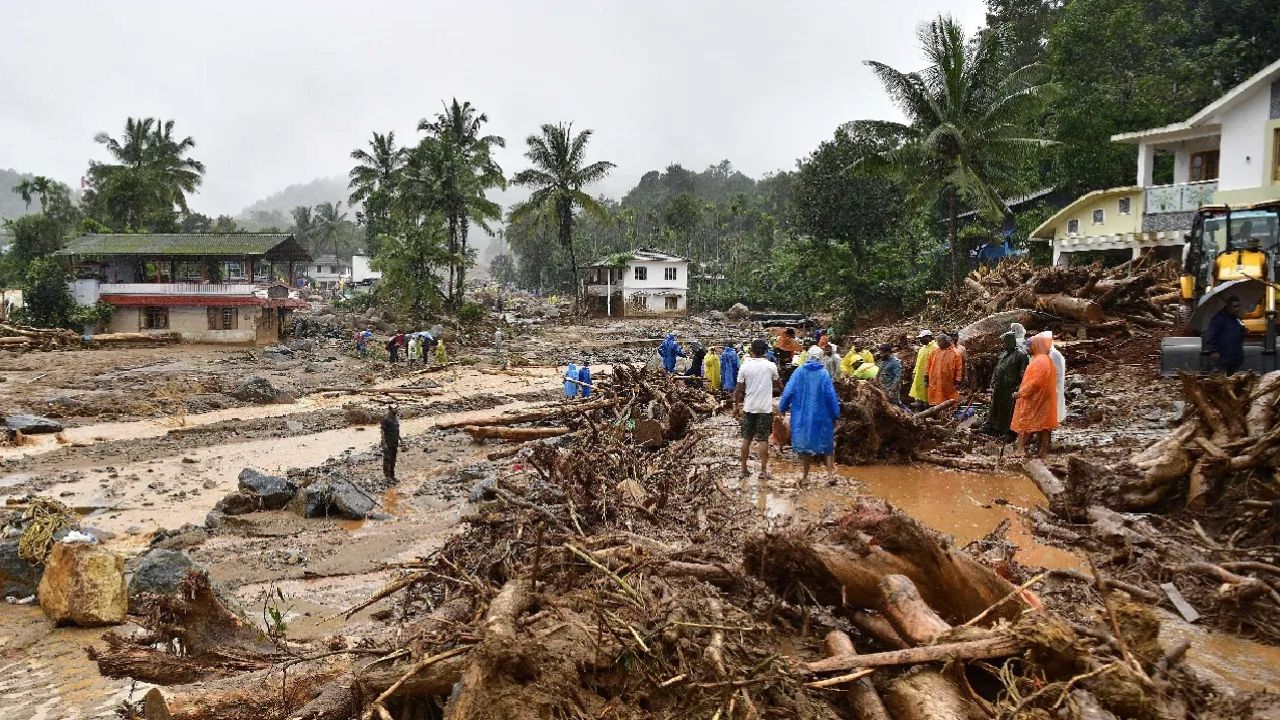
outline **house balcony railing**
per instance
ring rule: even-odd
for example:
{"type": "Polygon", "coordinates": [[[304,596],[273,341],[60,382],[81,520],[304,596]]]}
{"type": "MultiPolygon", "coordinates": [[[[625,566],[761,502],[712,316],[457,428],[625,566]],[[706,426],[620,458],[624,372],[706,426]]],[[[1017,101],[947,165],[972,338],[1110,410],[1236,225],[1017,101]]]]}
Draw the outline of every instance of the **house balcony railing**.
{"type": "Polygon", "coordinates": [[[232,295],[246,296],[254,294],[255,286],[249,283],[227,284],[210,283],[206,284],[196,283],[101,283],[98,288],[98,293],[102,295],[232,295]]]}
{"type": "Polygon", "coordinates": [[[1145,191],[1145,213],[1150,214],[1196,212],[1202,205],[1210,203],[1218,187],[1218,180],[1174,184],[1148,187],[1145,191]]]}

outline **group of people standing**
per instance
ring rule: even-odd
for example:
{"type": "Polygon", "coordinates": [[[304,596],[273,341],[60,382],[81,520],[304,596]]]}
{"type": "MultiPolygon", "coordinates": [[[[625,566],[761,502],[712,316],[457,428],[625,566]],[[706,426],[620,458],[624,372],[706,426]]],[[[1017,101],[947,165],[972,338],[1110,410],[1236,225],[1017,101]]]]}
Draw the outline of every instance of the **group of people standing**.
{"type": "MultiPolygon", "coordinates": [[[[416,362],[425,366],[429,364],[429,359],[433,355],[437,364],[442,365],[447,364],[447,353],[444,341],[425,331],[406,334],[398,331],[382,343],[387,352],[389,364],[400,363],[402,355],[409,366],[416,362]]],[[[367,357],[369,353],[369,344],[374,334],[368,329],[356,331],[354,339],[358,357],[367,357]]]]}
{"type": "Polygon", "coordinates": [[[1052,333],[1046,331],[1028,338],[1022,324],[1014,323],[1009,331],[1002,335],[1004,350],[996,365],[991,384],[991,402],[986,431],[999,437],[1017,433],[1019,454],[1026,455],[1032,438],[1036,439],[1038,455],[1042,458],[1048,453],[1051,433],[1065,418],[1067,412],[1065,390],[1066,359],[1053,345],[1052,333]]]}

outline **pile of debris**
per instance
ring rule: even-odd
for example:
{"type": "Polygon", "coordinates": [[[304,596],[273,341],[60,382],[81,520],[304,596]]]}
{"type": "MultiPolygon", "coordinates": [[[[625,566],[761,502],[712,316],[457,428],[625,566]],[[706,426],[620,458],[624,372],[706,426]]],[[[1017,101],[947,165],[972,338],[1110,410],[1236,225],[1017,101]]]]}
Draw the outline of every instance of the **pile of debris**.
{"type": "Polygon", "coordinates": [[[180,336],[177,332],[161,333],[104,333],[86,336],[74,331],[60,328],[40,328],[0,323],[0,349],[21,350],[45,350],[72,349],[91,347],[143,346],[164,345],[180,342],[180,336]]]}
{"type": "Polygon", "coordinates": [[[954,413],[957,403],[949,400],[921,413],[912,413],[893,403],[879,383],[850,379],[844,379],[836,383],[837,394],[841,402],[841,414],[835,430],[837,462],[847,466],[874,462],[908,463],[921,457],[935,448],[939,442],[955,432],[954,413]]]}
{"type": "Polygon", "coordinates": [[[1183,422],[1164,439],[1108,466],[1072,455],[1062,469],[1031,462],[1027,472],[1050,499],[1050,512],[1036,512],[1036,527],[1041,534],[1074,547],[1089,547],[1105,557],[1101,565],[1125,578],[1154,601],[1166,602],[1189,619],[1203,615],[1214,625],[1280,642],[1280,489],[1276,476],[1280,462],[1280,371],[1258,377],[1248,374],[1209,377],[1181,376],[1182,387],[1189,411],[1183,422]]]}
{"type": "Polygon", "coordinates": [[[319,645],[296,645],[252,627],[226,609],[200,573],[189,574],[181,594],[142,601],[144,633],[112,636],[96,658],[102,673],[177,687],[149,691],[145,716],[178,720],[294,718],[338,720],[378,717],[611,717],[834,718],[918,719],[928,717],[1046,717],[1066,703],[1081,718],[1100,708],[1122,717],[1154,718],[1201,715],[1213,695],[1181,665],[1181,649],[1163,650],[1154,636],[1160,625],[1147,609],[1120,596],[1104,593],[1105,614],[1072,622],[1045,610],[1029,588],[1047,578],[1005,577],[879,499],[859,497],[842,520],[803,532],[770,533],[747,493],[728,491],[720,480],[733,469],[698,460],[703,437],[680,419],[714,403],[703,390],[661,373],[620,366],[574,414],[564,410],[553,421],[578,427],[555,443],[540,441],[504,470],[465,519],[466,527],[428,557],[402,564],[403,574],[343,613],[347,616],[382,603],[373,615],[388,625],[364,637],[333,636],[319,645]],[[646,419],[661,425],[661,433],[640,430],[646,419]]]}

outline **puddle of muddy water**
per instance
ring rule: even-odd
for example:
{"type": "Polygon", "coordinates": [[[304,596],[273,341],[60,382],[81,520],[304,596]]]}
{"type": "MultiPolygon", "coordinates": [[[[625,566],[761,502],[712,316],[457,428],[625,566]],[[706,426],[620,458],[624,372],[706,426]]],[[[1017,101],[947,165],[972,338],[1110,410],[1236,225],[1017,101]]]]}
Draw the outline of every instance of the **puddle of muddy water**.
{"type": "MultiPolygon", "coordinates": [[[[1080,568],[1082,560],[1068,551],[1038,543],[1013,506],[1030,507],[1047,501],[1028,478],[1015,474],[965,472],[930,466],[869,465],[854,467],[836,467],[842,482],[836,486],[816,486],[826,476],[819,469],[810,473],[810,487],[782,495],[775,488],[765,487],[757,502],[772,516],[796,515],[816,517],[829,510],[839,511],[850,505],[855,495],[868,494],[884,498],[927,526],[953,536],[961,545],[983,537],[1005,519],[1011,521],[1007,536],[1018,548],[1016,559],[1029,566],[1052,568],[1080,568]]],[[[799,465],[784,461],[771,464],[776,473],[799,476],[799,465]]]]}

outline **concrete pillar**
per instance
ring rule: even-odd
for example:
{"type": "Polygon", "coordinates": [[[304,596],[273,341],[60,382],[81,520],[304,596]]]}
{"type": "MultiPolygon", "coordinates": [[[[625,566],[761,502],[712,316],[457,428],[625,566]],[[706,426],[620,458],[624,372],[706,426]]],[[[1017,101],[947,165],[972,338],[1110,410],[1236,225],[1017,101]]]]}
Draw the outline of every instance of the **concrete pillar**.
{"type": "Polygon", "coordinates": [[[1067,259],[1067,253],[1062,250],[1061,246],[1055,243],[1053,247],[1053,255],[1052,264],[1055,266],[1061,266],[1065,267],[1068,264],[1067,259]]]}
{"type": "Polygon", "coordinates": [[[1154,160],[1155,150],[1154,146],[1147,144],[1140,144],[1138,153],[1136,186],[1145,187],[1150,187],[1153,183],[1154,160]]]}

